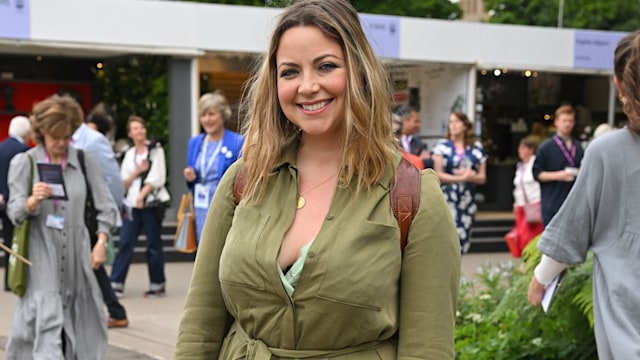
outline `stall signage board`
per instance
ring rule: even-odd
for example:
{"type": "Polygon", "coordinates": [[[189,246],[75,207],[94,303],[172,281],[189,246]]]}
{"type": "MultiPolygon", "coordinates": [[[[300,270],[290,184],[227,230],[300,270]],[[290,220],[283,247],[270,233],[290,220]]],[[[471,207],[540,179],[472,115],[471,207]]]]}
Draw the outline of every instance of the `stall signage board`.
{"type": "Polygon", "coordinates": [[[0,0],[0,38],[25,39],[30,39],[30,11],[29,0],[0,0]]]}
{"type": "Polygon", "coordinates": [[[574,33],[574,60],[573,67],[578,68],[608,70],[613,70],[613,58],[615,49],[619,40],[628,33],[603,31],[576,30],[574,33]]]}
{"type": "Polygon", "coordinates": [[[385,58],[399,58],[400,23],[399,18],[391,16],[379,15],[360,14],[360,19],[366,36],[376,55],[385,58]]]}

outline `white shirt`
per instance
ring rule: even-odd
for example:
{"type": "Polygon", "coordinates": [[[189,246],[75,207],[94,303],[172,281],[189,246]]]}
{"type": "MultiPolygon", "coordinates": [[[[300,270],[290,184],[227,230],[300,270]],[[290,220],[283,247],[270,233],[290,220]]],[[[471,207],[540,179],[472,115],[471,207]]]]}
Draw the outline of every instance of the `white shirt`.
{"type": "Polygon", "coordinates": [[[524,206],[525,202],[524,198],[523,189],[526,192],[527,202],[532,203],[538,202],[541,198],[540,191],[540,184],[534,179],[532,169],[535,159],[535,154],[523,167],[521,162],[517,165],[513,182],[514,186],[513,194],[515,206],[524,206]],[[524,177],[522,176],[524,171],[524,177]]]}
{"type": "MultiPolygon", "coordinates": [[[[151,150],[150,157],[151,165],[147,176],[144,181],[144,184],[149,184],[153,187],[154,191],[161,190],[157,197],[163,201],[169,201],[169,196],[164,187],[166,180],[166,167],[164,150],[159,146],[151,150]]],[[[147,151],[141,154],[136,154],[136,149],[134,145],[126,152],[121,166],[120,173],[122,180],[126,179],[134,172],[141,161],[147,158],[147,151]]],[[[140,177],[132,182],[127,191],[126,198],[127,203],[133,206],[136,204],[137,197],[141,188],[140,177]]]]}

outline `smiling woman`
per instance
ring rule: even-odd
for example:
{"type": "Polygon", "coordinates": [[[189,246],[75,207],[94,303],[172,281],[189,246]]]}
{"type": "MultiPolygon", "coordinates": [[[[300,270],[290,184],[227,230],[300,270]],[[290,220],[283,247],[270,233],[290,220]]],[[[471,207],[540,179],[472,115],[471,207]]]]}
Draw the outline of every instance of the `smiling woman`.
{"type": "Polygon", "coordinates": [[[189,188],[193,194],[196,232],[196,241],[200,243],[200,237],[210,203],[222,177],[227,170],[240,156],[244,138],[235,132],[225,128],[225,123],[230,119],[232,111],[226,98],[221,91],[203,94],[198,103],[198,107],[200,122],[204,132],[191,138],[188,144],[186,164],[183,174],[189,188]]]}
{"type": "Polygon", "coordinates": [[[260,68],[256,72],[244,102],[246,139],[242,156],[222,178],[206,219],[181,326],[175,359],[241,359],[296,358],[351,360],[414,358],[453,359],[453,334],[460,267],[459,245],[453,222],[433,172],[424,172],[416,182],[420,187],[420,206],[415,215],[402,253],[400,229],[392,210],[390,194],[401,159],[391,128],[391,93],[387,73],[370,48],[354,8],[345,0],[301,0],[288,7],[281,15],[260,68]],[[241,201],[236,204],[236,177],[244,182],[241,201]]]}

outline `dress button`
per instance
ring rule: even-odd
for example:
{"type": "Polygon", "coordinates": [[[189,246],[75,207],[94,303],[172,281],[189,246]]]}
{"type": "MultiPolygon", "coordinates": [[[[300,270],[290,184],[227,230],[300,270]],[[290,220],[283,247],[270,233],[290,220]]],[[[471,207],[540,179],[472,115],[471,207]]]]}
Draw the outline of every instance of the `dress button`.
{"type": "Polygon", "coordinates": [[[334,218],[334,216],[330,214],[328,215],[327,215],[326,219],[329,220],[333,220],[334,218]]]}
{"type": "Polygon", "coordinates": [[[315,255],[316,254],[312,251],[311,250],[308,254],[309,259],[310,258],[313,258],[315,255]]]}

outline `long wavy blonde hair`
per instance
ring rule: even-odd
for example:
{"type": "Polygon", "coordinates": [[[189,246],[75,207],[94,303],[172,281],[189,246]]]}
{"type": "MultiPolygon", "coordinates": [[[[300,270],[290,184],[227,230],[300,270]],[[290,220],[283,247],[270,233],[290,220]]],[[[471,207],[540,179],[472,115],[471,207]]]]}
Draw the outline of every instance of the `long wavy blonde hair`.
{"type": "Polygon", "coordinates": [[[246,198],[260,200],[263,196],[269,176],[278,162],[286,145],[299,136],[300,130],[286,118],[279,104],[277,92],[276,55],[282,35],[290,28],[301,26],[315,26],[340,45],[344,53],[347,71],[347,89],[345,97],[345,123],[342,143],[341,168],[338,178],[340,186],[347,186],[356,177],[356,193],[364,189],[369,190],[380,181],[388,167],[393,161],[393,138],[391,126],[391,89],[387,71],[375,55],[365,36],[356,11],[347,0],[301,0],[288,7],[282,14],[273,32],[268,49],[250,82],[242,102],[242,109],[244,113],[243,130],[245,137],[243,156],[246,185],[244,194],[246,198]]]}

